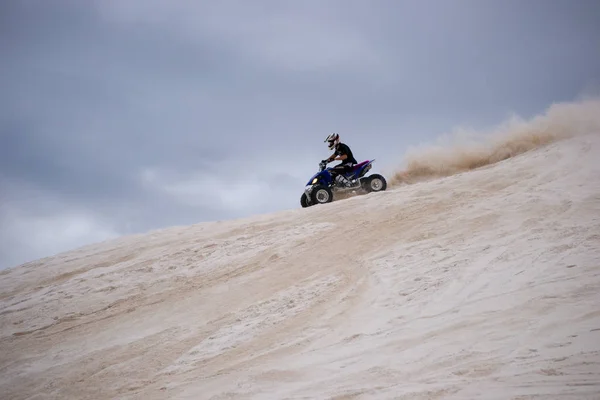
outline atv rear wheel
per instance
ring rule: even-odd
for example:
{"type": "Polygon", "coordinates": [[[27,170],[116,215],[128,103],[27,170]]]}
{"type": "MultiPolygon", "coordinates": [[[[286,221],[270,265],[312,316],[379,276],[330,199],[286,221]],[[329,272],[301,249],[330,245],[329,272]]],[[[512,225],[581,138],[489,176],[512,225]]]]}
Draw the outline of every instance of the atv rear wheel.
{"type": "Polygon", "coordinates": [[[387,182],[383,176],[379,174],[374,174],[365,178],[362,185],[364,190],[367,192],[377,192],[386,190],[387,186],[387,182]]]}
{"type": "Polygon", "coordinates": [[[315,186],[311,193],[311,200],[312,204],[323,204],[331,202],[333,199],[333,195],[331,189],[325,186],[315,186]]]}

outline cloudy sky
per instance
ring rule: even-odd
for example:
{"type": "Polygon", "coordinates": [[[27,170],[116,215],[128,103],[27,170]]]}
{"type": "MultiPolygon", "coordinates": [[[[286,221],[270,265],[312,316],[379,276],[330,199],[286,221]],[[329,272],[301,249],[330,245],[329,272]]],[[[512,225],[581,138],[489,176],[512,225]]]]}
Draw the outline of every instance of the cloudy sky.
{"type": "Polygon", "coordinates": [[[600,3],[593,0],[503,0],[362,0],[237,0],[189,1],[177,0],[3,0],[0,7],[0,269],[108,238],[164,227],[297,208],[304,184],[328,152],[323,140],[331,131],[339,132],[359,159],[376,158],[379,169],[400,164],[406,147],[432,139],[458,125],[483,127],[499,123],[513,111],[525,117],[543,111],[551,102],[570,100],[600,84],[600,3]]]}

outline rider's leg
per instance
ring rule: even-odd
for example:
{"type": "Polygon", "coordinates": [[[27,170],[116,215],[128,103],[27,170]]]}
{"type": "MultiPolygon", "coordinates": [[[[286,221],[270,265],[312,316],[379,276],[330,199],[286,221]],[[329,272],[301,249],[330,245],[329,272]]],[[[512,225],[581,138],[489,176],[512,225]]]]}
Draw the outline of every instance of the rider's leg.
{"type": "Polygon", "coordinates": [[[333,166],[330,171],[330,174],[331,172],[333,178],[335,178],[335,176],[340,174],[344,172],[343,164],[339,164],[334,166],[333,166]]]}
{"type": "Polygon", "coordinates": [[[348,179],[344,176],[346,173],[350,172],[352,168],[352,164],[348,163],[340,163],[332,168],[332,171],[334,171],[334,174],[332,174],[332,178],[336,181],[336,176],[339,175],[341,176],[341,182],[346,186],[350,186],[350,183],[348,179]]]}

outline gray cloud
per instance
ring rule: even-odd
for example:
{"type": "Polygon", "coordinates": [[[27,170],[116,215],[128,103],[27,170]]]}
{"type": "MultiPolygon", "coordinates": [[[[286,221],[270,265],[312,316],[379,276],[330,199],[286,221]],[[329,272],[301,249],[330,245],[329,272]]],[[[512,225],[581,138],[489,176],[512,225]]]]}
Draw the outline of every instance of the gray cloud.
{"type": "Polygon", "coordinates": [[[513,111],[526,116],[542,111],[550,102],[574,99],[581,91],[599,84],[600,8],[596,1],[460,1],[308,1],[298,2],[266,1],[173,2],[158,0],[5,2],[0,7],[0,193],[0,269],[103,238],[173,225],[229,218],[296,207],[302,186],[327,152],[322,140],[330,131],[339,131],[360,158],[376,157],[380,166],[398,164],[405,148],[464,124],[482,126],[497,123],[513,111]]]}

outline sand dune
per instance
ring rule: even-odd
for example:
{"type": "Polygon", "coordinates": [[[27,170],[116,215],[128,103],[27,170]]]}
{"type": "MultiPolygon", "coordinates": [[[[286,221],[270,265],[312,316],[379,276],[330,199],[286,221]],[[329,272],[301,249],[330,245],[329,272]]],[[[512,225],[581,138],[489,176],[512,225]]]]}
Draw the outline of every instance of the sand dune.
{"type": "Polygon", "coordinates": [[[391,176],[390,185],[392,187],[455,174],[486,166],[515,156],[555,141],[593,132],[600,132],[600,100],[595,98],[574,102],[553,104],[545,113],[529,120],[525,120],[516,116],[508,120],[489,132],[474,132],[463,129],[456,129],[452,134],[442,136],[436,146],[428,143],[420,147],[411,148],[405,156],[405,165],[391,176]]]}
{"type": "Polygon", "coordinates": [[[89,246],[0,272],[0,391],[3,399],[461,399],[600,399],[600,138],[595,103],[559,106],[488,147],[469,148],[463,153],[447,152],[443,163],[437,150],[411,158],[408,171],[412,180],[429,176],[424,182],[330,204],[231,221],[173,228],[89,246]]]}

